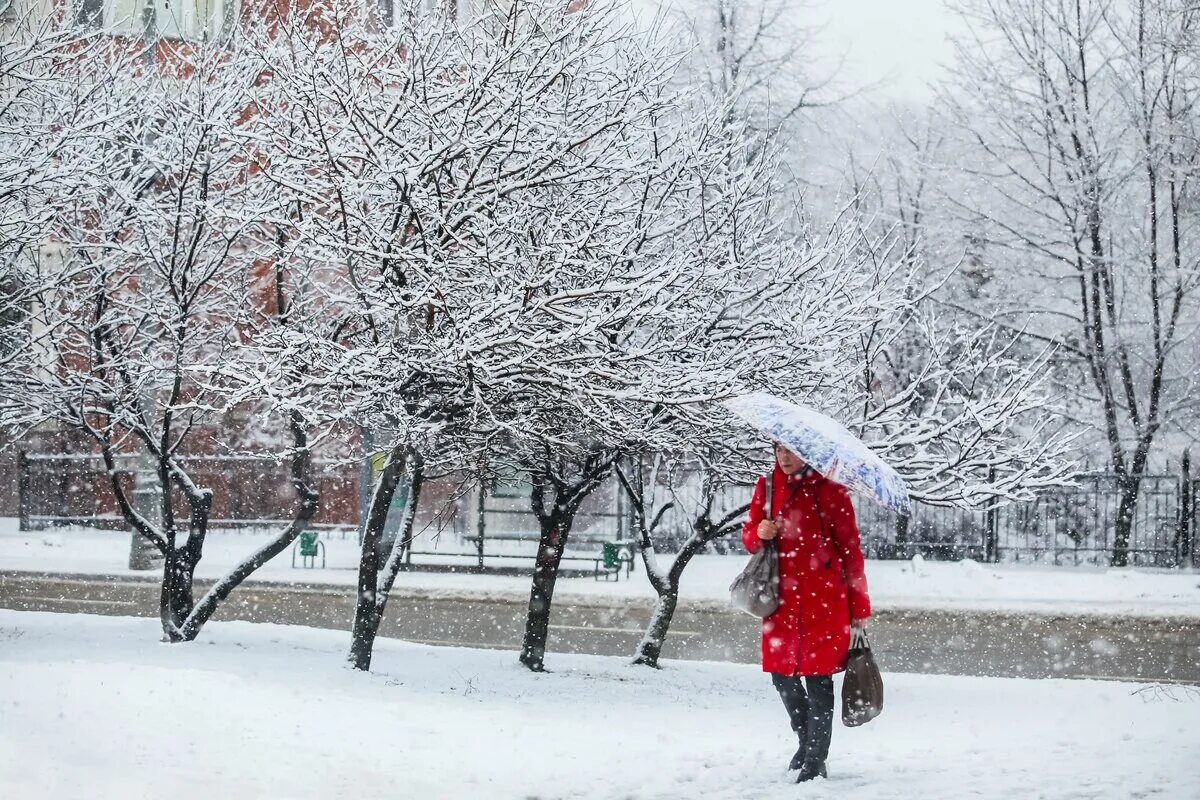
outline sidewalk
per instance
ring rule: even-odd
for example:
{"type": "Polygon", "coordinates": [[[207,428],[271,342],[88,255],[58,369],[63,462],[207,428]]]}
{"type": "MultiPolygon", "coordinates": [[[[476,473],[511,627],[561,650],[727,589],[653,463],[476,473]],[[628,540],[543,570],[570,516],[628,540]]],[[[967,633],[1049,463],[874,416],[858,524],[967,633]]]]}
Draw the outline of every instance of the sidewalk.
{"type": "MultiPolygon", "coordinates": [[[[867,574],[874,608],[881,610],[985,611],[1047,615],[1086,615],[1200,619],[1200,574],[1193,570],[1116,569],[1030,565],[988,565],[971,562],[868,561],[867,574]]],[[[152,575],[126,569],[129,533],[78,529],[50,532],[19,532],[13,519],[0,517],[0,570],[153,579],[152,575]]],[[[472,574],[468,572],[425,572],[416,570],[400,574],[395,595],[518,600],[528,599],[528,578],[521,575],[472,574]]],[[[326,539],[326,568],[292,568],[291,554],[286,552],[257,572],[250,580],[328,588],[352,587],[356,582],[357,542],[352,537],[326,539]]],[[[605,582],[588,577],[559,578],[555,599],[591,605],[648,605],[655,597],[640,563],[631,578],[605,582]]],[[[745,563],[737,556],[698,556],[686,570],[681,587],[681,603],[695,609],[727,607],[727,587],[745,563]]],[[[213,533],[207,541],[205,557],[197,568],[197,579],[217,579],[267,538],[253,533],[213,533]]],[[[461,550],[446,536],[440,541],[418,539],[417,549],[446,551],[447,555],[418,557],[417,564],[474,566],[474,559],[452,555],[461,550]]],[[[530,560],[489,556],[486,565],[530,568],[530,560]]],[[[533,542],[508,543],[532,551],[533,542]]]]}

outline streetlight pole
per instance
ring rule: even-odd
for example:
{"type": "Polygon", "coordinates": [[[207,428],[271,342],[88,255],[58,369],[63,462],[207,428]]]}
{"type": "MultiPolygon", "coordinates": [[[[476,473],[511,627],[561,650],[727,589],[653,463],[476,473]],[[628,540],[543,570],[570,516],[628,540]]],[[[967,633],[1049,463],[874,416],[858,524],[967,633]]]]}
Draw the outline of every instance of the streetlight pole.
{"type": "MultiPolygon", "coordinates": [[[[160,494],[158,483],[157,465],[153,457],[142,448],[136,458],[131,504],[134,510],[146,520],[161,519],[162,510],[159,504],[160,494]]],[[[133,529],[131,535],[128,569],[145,571],[161,567],[164,555],[146,538],[133,529]]],[[[143,8],[143,25],[146,50],[147,66],[153,68],[155,64],[154,42],[157,28],[154,4],[148,2],[143,8]]],[[[153,413],[153,388],[147,389],[143,386],[139,402],[143,416],[149,419],[153,413]]],[[[150,276],[146,274],[147,283],[150,276]]]]}
{"type": "MultiPolygon", "coordinates": [[[[138,514],[149,520],[153,520],[160,515],[161,510],[158,506],[159,493],[156,484],[156,466],[152,457],[144,452],[137,456],[133,487],[131,495],[131,504],[138,514]]],[[[160,568],[163,562],[163,556],[151,542],[133,529],[131,536],[128,564],[128,569],[142,571],[160,568]]]]}

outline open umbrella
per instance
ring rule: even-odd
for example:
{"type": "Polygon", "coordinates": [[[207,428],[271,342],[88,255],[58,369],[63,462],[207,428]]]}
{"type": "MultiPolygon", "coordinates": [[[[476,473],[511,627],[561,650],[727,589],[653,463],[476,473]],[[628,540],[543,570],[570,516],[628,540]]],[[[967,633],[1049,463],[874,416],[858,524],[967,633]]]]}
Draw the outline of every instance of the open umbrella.
{"type": "Polygon", "coordinates": [[[859,439],[837,421],[817,411],[762,392],[757,392],[726,400],[723,405],[770,439],[781,443],[823,476],[871,499],[885,507],[904,514],[911,513],[911,504],[906,486],[898,474],[859,439]]]}

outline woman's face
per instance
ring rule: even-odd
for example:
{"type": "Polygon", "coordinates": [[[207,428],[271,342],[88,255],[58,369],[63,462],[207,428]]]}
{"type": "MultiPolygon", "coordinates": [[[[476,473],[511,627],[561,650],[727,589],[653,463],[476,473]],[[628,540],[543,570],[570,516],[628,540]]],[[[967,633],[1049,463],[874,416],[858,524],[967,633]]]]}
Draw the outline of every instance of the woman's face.
{"type": "Polygon", "coordinates": [[[789,475],[793,475],[800,471],[805,465],[805,462],[797,455],[779,443],[775,443],[774,449],[778,464],[785,474],[789,475]]]}

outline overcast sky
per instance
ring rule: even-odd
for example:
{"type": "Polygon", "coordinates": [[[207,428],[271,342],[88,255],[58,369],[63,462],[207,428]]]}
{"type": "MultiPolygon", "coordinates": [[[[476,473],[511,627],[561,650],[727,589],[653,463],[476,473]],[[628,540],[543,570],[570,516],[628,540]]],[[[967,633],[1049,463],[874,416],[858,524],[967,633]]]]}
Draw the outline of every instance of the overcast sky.
{"type": "MultiPolygon", "coordinates": [[[[926,84],[938,77],[951,59],[951,50],[945,35],[957,25],[956,17],[944,7],[947,0],[794,0],[796,21],[806,26],[820,26],[823,30],[819,38],[825,51],[816,55],[817,60],[833,66],[843,54],[847,59],[840,77],[846,89],[881,82],[875,95],[878,99],[920,102],[931,96],[926,84]]],[[[690,5],[704,0],[633,0],[638,11],[666,6],[690,5]]]]}
{"type": "MultiPolygon", "coordinates": [[[[937,78],[951,60],[951,48],[946,39],[947,34],[959,25],[956,17],[945,8],[945,0],[807,0],[812,15],[826,26],[822,38],[832,50],[848,55],[843,77],[851,86],[884,80],[879,92],[888,98],[915,101],[928,99],[927,83],[937,78]]],[[[798,9],[806,3],[797,3],[798,9]]]]}

